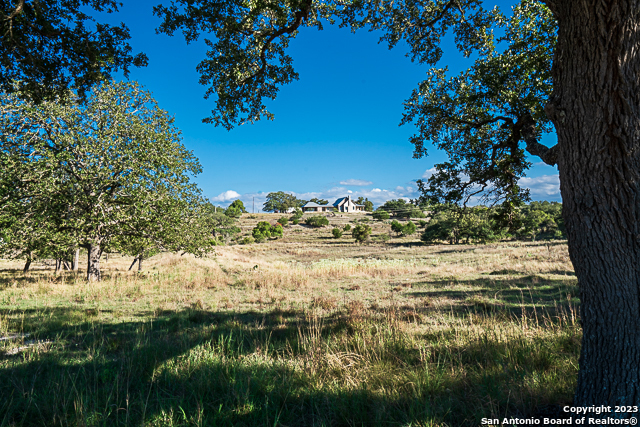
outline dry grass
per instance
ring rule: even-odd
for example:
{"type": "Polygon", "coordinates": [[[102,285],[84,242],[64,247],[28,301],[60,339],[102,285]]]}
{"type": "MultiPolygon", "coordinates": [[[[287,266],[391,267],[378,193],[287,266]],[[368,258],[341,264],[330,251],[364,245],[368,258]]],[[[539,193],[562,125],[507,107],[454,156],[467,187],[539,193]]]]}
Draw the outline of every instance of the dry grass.
{"type": "MultiPolygon", "coordinates": [[[[127,272],[131,259],[114,254],[102,264],[104,281],[87,284],[80,273],[54,275],[51,268],[41,264],[25,276],[16,262],[0,260],[0,337],[11,337],[0,342],[0,392],[5,399],[0,405],[0,425],[389,425],[476,425],[481,417],[498,418],[507,414],[532,416],[541,405],[569,403],[575,379],[580,336],[577,315],[576,284],[565,243],[501,243],[482,246],[421,245],[416,237],[392,238],[388,243],[356,245],[348,235],[334,240],[330,230],[354,219],[348,216],[331,218],[332,225],[318,231],[299,226],[285,227],[285,238],[263,244],[217,247],[217,256],[202,259],[165,253],[144,261],[145,272],[127,272]]],[[[252,222],[279,217],[260,215],[243,221],[243,230],[250,230],[252,222]]],[[[374,235],[388,233],[389,224],[373,223],[374,235]]]]}

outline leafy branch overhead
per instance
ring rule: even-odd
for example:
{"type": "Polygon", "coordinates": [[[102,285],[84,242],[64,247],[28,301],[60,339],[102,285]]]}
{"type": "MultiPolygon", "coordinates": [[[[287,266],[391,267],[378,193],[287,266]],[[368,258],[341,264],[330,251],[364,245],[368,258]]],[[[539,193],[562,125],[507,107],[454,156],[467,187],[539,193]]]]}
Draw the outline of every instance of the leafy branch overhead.
{"type": "Polygon", "coordinates": [[[525,159],[525,151],[537,156],[552,166],[557,162],[554,148],[549,149],[538,142],[540,134],[552,131],[552,125],[545,112],[544,105],[551,93],[551,60],[556,38],[555,22],[547,8],[537,2],[524,1],[516,7],[509,19],[498,15],[497,22],[504,31],[504,35],[483,52],[470,68],[454,77],[447,77],[447,69],[432,69],[427,80],[423,81],[405,104],[405,112],[402,123],[415,122],[419,132],[410,139],[415,146],[414,157],[419,158],[427,154],[426,143],[430,143],[448,154],[449,161],[436,166],[436,173],[428,180],[428,187],[423,181],[418,184],[433,202],[466,204],[472,196],[482,195],[485,201],[491,198],[510,204],[517,204],[528,199],[528,191],[519,187],[518,182],[530,165],[525,159]],[[495,45],[504,47],[498,50],[495,45]]]}
{"type": "Polygon", "coordinates": [[[114,0],[19,0],[0,4],[0,65],[0,88],[7,92],[17,92],[37,102],[66,95],[68,88],[74,89],[81,99],[94,83],[110,79],[111,73],[122,70],[127,77],[131,67],[147,66],[147,56],[141,53],[134,55],[128,41],[130,37],[129,30],[124,24],[113,26],[97,22],[90,16],[80,10],[82,6],[90,7],[99,12],[116,13],[120,4],[114,0]]]}
{"type": "Polygon", "coordinates": [[[439,0],[431,1],[333,0],[317,2],[277,0],[210,2],[199,0],[173,0],[170,6],[157,6],[153,12],[164,19],[157,31],[172,35],[180,29],[188,43],[204,34],[210,51],[198,67],[201,83],[208,86],[206,97],[216,96],[216,107],[205,121],[230,129],[236,125],[273,117],[264,104],[265,100],[275,98],[280,86],[299,78],[285,49],[302,27],[322,27],[321,19],[357,30],[363,28],[382,31],[381,41],[393,47],[403,40],[410,46],[410,59],[434,67],[406,102],[402,124],[415,123],[419,132],[410,140],[415,146],[415,158],[427,155],[426,145],[431,143],[448,154],[450,161],[437,165],[438,171],[427,184],[420,182],[424,195],[431,201],[465,203],[473,196],[480,195],[503,203],[507,208],[518,206],[529,197],[527,191],[519,187],[518,182],[530,165],[526,160],[526,150],[551,165],[556,163],[557,152],[539,143],[540,135],[551,130],[551,124],[543,109],[551,91],[551,60],[556,38],[556,24],[550,11],[538,1],[524,0],[513,9],[513,13],[508,19],[497,7],[487,11],[479,0],[439,0]],[[477,59],[469,69],[451,78],[447,68],[435,68],[443,53],[440,41],[448,33],[453,33],[457,47],[464,56],[476,55],[477,59]]]}

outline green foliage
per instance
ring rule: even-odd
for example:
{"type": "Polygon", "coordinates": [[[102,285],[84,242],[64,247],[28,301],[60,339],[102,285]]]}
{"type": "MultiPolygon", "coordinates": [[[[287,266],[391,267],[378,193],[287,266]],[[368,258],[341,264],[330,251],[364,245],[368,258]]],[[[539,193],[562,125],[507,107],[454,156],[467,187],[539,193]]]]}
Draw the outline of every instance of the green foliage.
{"type": "Polygon", "coordinates": [[[301,208],[306,202],[306,201],[298,199],[294,196],[281,191],[277,192],[272,192],[267,195],[266,200],[263,206],[263,211],[268,212],[279,212],[283,213],[288,211],[291,208],[301,208]]]}
{"type": "Polygon", "coordinates": [[[277,224],[273,226],[272,226],[270,232],[271,230],[271,237],[274,238],[278,238],[283,237],[283,228],[281,225],[277,224]]]}
{"type": "Polygon", "coordinates": [[[368,198],[364,198],[361,196],[354,202],[359,205],[364,205],[364,210],[367,212],[373,212],[373,202],[369,201],[368,198]]]}
{"type": "Polygon", "coordinates": [[[241,200],[238,199],[234,201],[229,205],[229,208],[236,208],[242,213],[247,213],[244,204],[241,200]]]}
{"type": "Polygon", "coordinates": [[[370,226],[366,224],[359,224],[354,227],[352,231],[352,236],[358,243],[362,243],[368,240],[372,230],[370,226]]]}
{"type": "Polygon", "coordinates": [[[286,217],[282,217],[276,221],[284,227],[286,227],[288,225],[289,219],[286,217]]]}
{"type": "Polygon", "coordinates": [[[260,221],[252,231],[252,236],[257,243],[261,243],[271,238],[277,238],[283,236],[283,230],[282,226],[277,224],[273,226],[267,221],[260,221]]]}
{"type": "MultiPolygon", "coordinates": [[[[424,218],[425,216],[421,208],[411,203],[407,203],[404,199],[400,199],[396,200],[395,199],[386,202],[378,208],[378,211],[385,211],[391,214],[395,217],[400,218],[424,218]]],[[[387,218],[381,218],[384,219],[389,219],[387,218]]]]}
{"type": "Polygon", "coordinates": [[[255,243],[255,239],[253,237],[249,236],[245,236],[240,242],[240,244],[244,245],[248,245],[254,243],[255,243]]]}
{"type": "Polygon", "coordinates": [[[298,221],[302,218],[303,214],[302,209],[296,207],[294,212],[292,216],[289,219],[292,221],[298,221]]]}
{"type": "Polygon", "coordinates": [[[313,216],[306,218],[305,223],[310,226],[316,228],[324,227],[329,225],[329,221],[327,217],[318,215],[320,216],[313,216]]]}
{"type": "Polygon", "coordinates": [[[449,160],[435,165],[435,173],[425,182],[417,181],[425,199],[433,203],[452,203],[465,205],[473,195],[482,195],[483,200],[503,201],[503,208],[510,212],[502,217],[508,220],[522,203],[529,200],[529,192],[517,184],[530,166],[524,151],[542,156],[546,149],[538,143],[539,135],[552,131],[552,125],[543,109],[552,92],[551,63],[556,40],[556,22],[551,12],[541,1],[524,0],[515,6],[511,18],[497,13],[490,20],[496,31],[488,33],[476,60],[470,68],[453,77],[448,76],[446,69],[432,69],[408,101],[403,123],[414,122],[420,132],[410,140],[415,146],[414,158],[426,155],[426,145],[430,144],[447,153],[449,160]],[[494,41],[494,34],[503,34],[494,41]]]}
{"type": "Polygon", "coordinates": [[[240,218],[243,212],[242,211],[240,207],[231,205],[224,210],[224,214],[229,217],[234,218],[240,218]]]}
{"type": "Polygon", "coordinates": [[[88,15],[91,7],[97,12],[118,10],[119,3],[114,0],[104,0],[82,1],[83,9],[79,8],[79,2],[68,0],[40,0],[21,2],[2,2],[0,9],[0,30],[3,35],[0,39],[0,88],[7,93],[18,92],[21,97],[36,102],[66,98],[71,87],[83,100],[91,87],[97,83],[110,80],[111,73],[122,69],[126,77],[131,67],[147,66],[147,57],[143,54],[132,56],[128,41],[130,37],[128,28],[123,24],[115,26],[97,22],[88,15]]]}
{"type": "Polygon", "coordinates": [[[261,243],[265,241],[271,237],[271,225],[266,221],[260,221],[252,231],[252,236],[257,243],[261,243]]]}
{"type": "Polygon", "coordinates": [[[396,233],[399,234],[403,233],[404,227],[401,223],[396,220],[393,220],[391,223],[391,230],[396,233]]]}
{"type": "Polygon", "coordinates": [[[351,230],[351,225],[349,224],[345,224],[344,228],[343,226],[343,231],[347,232],[351,230]]]}
{"type": "Polygon", "coordinates": [[[418,226],[422,228],[425,228],[427,226],[428,222],[424,220],[419,220],[418,222],[418,226]]]}
{"type": "Polygon", "coordinates": [[[390,216],[388,212],[383,210],[378,210],[374,212],[373,213],[372,215],[375,220],[385,220],[389,219],[390,216]]]}
{"type": "MultiPolygon", "coordinates": [[[[3,201],[2,218],[25,218],[20,226],[24,231],[36,227],[47,234],[35,233],[34,238],[56,242],[58,233],[63,233],[67,243],[95,249],[94,255],[127,241],[150,244],[170,250],[180,248],[189,251],[205,251],[212,239],[209,232],[198,227],[203,224],[197,218],[204,205],[199,189],[189,181],[201,170],[197,159],[180,144],[179,132],[173,124],[173,119],[156,105],[155,100],[135,83],[110,83],[96,87],[85,104],[76,103],[44,102],[36,105],[13,96],[4,96],[0,102],[0,127],[5,131],[1,148],[0,197],[3,201]],[[198,249],[189,239],[205,246],[198,249]],[[8,188],[6,183],[22,183],[8,188]]],[[[90,280],[99,279],[99,270],[96,262],[90,280]]],[[[1,221],[4,225],[19,224],[14,221],[1,221]]]]}
{"type": "Polygon", "coordinates": [[[402,235],[405,236],[413,235],[416,231],[416,227],[414,223],[412,221],[408,221],[405,225],[402,230],[402,235]]]}
{"type": "Polygon", "coordinates": [[[316,198],[313,198],[308,201],[311,202],[315,203],[319,205],[326,205],[329,203],[328,200],[316,198]]]}
{"type": "Polygon", "coordinates": [[[337,228],[334,228],[332,231],[333,236],[337,239],[341,237],[342,237],[343,233],[341,229],[337,228]]]}
{"type": "Polygon", "coordinates": [[[292,224],[294,225],[298,225],[300,221],[298,218],[296,218],[292,220],[292,224]]]}

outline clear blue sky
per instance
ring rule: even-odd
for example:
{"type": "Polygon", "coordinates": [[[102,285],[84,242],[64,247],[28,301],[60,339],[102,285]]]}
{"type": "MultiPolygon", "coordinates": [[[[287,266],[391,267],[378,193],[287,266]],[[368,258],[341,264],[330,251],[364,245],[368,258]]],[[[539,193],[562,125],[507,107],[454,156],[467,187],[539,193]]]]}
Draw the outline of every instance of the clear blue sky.
{"type": "MultiPolygon", "coordinates": [[[[275,191],[291,192],[304,199],[320,197],[333,201],[348,194],[367,197],[378,205],[389,199],[401,197],[413,198],[417,196],[415,180],[424,177],[435,164],[444,160],[444,156],[432,149],[428,158],[412,159],[413,146],[407,140],[414,132],[412,125],[398,126],[403,112],[402,103],[425,76],[427,68],[410,62],[402,45],[390,51],[385,44],[378,44],[379,35],[363,31],[353,34],[348,30],[326,25],[323,31],[304,27],[288,50],[301,79],[282,88],[276,100],[267,104],[276,119],[238,127],[230,131],[202,123],[214,106],[214,101],[202,99],[206,88],[198,84],[196,66],[205,56],[206,48],[203,41],[187,46],[180,32],[172,37],[154,34],[160,19],[152,15],[152,7],[163,0],[125,1],[119,14],[99,16],[98,20],[126,23],[130,29],[134,52],[145,52],[149,58],[149,67],[132,70],[130,77],[152,92],[159,105],[175,117],[177,126],[182,131],[184,145],[198,157],[204,172],[195,179],[206,197],[223,207],[239,197],[251,211],[253,198],[258,212],[267,193],[275,191]]],[[[557,169],[537,163],[522,183],[531,188],[535,200],[559,200],[557,169]]],[[[465,66],[452,44],[443,61],[455,70],[465,66]]],[[[498,2],[502,8],[513,2],[498,2]]],[[[547,143],[553,139],[552,135],[545,138],[547,143]]]]}

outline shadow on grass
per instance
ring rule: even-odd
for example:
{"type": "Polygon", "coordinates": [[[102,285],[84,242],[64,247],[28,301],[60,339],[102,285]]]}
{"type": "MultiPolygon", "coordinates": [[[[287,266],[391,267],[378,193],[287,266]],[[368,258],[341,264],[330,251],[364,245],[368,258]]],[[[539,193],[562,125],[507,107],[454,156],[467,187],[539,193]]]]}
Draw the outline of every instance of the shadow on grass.
{"type": "MultiPolygon", "coordinates": [[[[47,425],[121,425],[326,426],[428,425],[446,423],[450,425],[477,425],[481,417],[496,417],[503,414],[532,415],[538,405],[566,399],[566,391],[542,388],[541,376],[551,369],[558,354],[557,343],[537,343],[545,349],[533,353],[524,342],[474,340],[463,344],[451,344],[435,336],[432,351],[425,356],[421,346],[395,330],[378,343],[366,373],[359,371],[362,357],[355,349],[359,336],[369,335],[372,344],[386,326],[349,319],[337,313],[320,322],[301,311],[276,309],[269,313],[225,313],[197,310],[156,312],[154,321],[99,323],[90,310],[61,309],[24,312],[20,325],[33,339],[54,341],[48,351],[28,351],[0,359],[0,425],[42,426],[47,425]],[[326,350],[344,337],[344,349],[326,350]],[[526,384],[533,374],[537,388],[526,384]],[[398,374],[407,377],[398,382],[398,374]]],[[[0,310],[2,317],[12,314],[0,310]]]]}

